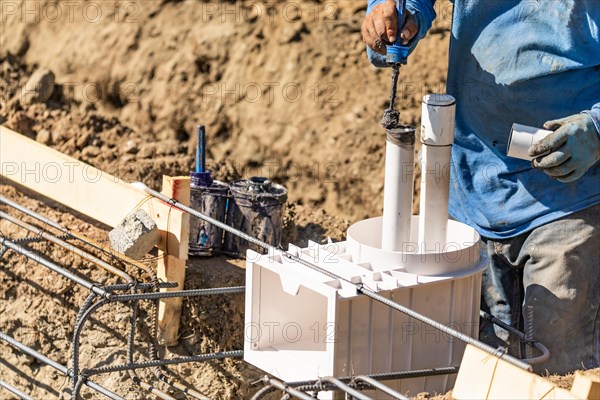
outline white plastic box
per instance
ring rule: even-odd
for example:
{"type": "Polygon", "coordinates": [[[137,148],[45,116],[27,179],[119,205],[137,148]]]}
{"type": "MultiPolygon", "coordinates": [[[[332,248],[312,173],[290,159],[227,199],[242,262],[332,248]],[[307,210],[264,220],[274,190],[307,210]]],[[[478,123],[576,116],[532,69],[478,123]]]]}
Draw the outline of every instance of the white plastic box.
{"type": "MultiPolygon", "coordinates": [[[[286,382],[314,379],[326,376],[347,376],[459,365],[464,351],[464,343],[358,293],[354,285],[339,279],[334,279],[292,261],[281,253],[262,255],[249,251],[247,257],[247,280],[244,360],[286,382]]],[[[470,228],[452,221],[448,227],[448,240],[457,249],[450,258],[442,254],[436,263],[430,254],[423,258],[399,253],[387,254],[388,270],[379,262],[371,262],[364,258],[380,256],[376,253],[377,241],[381,241],[381,218],[360,222],[348,231],[349,241],[322,245],[310,242],[307,248],[290,247],[291,252],[352,282],[361,283],[390,299],[473,337],[478,335],[481,275],[485,265],[479,254],[479,236],[470,228]],[[359,232],[372,231],[368,244],[351,233],[358,224],[359,232]],[[421,262],[430,267],[424,268],[429,275],[414,273],[421,262]],[[452,271],[440,274],[440,268],[452,271]]],[[[386,382],[390,386],[411,396],[424,391],[442,393],[452,388],[455,376],[439,376],[386,382]]],[[[333,398],[331,393],[322,392],[319,399],[333,398]]],[[[412,227],[419,227],[417,219],[412,227]]]]}

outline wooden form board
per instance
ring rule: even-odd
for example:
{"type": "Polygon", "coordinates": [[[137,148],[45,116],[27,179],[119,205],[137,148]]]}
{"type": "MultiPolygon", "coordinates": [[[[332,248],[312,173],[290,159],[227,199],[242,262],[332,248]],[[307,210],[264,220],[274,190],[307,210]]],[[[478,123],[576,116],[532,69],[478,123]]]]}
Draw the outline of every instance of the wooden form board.
{"type": "MultiPolygon", "coordinates": [[[[179,335],[179,328],[183,302],[183,298],[178,298],[162,299],[159,303],[159,313],[158,318],[159,336],[158,338],[160,343],[167,346],[172,346],[177,344],[179,335]]],[[[186,261],[168,254],[159,249],[159,258],[157,268],[157,277],[163,281],[178,282],[178,287],[171,289],[160,289],[164,291],[183,290],[185,278],[186,261]]],[[[175,199],[186,205],[190,205],[190,177],[181,177],[175,178],[163,176],[162,194],[175,199]]],[[[182,229],[185,229],[189,237],[189,215],[186,215],[182,221],[182,229]]]]}
{"type": "Polygon", "coordinates": [[[184,219],[190,216],[156,199],[148,199],[147,195],[118,178],[30,139],[1,125],[0,127],[0,175],[58,202],[109,226],[114,227],[130,212],[140,207],[146,210],[156,222],[161,233],[161,239],[158,248],[179,259],[187,259],[189,231],[185,229],[184,219]]]}
{"type": "Polygon", "coordinates": [[[538,375],[524,370],[488,353],[467,344],[455,385],[452,394],[453,398],[459,400],[555,400],[559,399],[570,400],[598,400],[597,393],[600,384],[594,383],[594,379],[581,375],[576,375],[572,391],[560,388],[548,380],[538,375]]]}

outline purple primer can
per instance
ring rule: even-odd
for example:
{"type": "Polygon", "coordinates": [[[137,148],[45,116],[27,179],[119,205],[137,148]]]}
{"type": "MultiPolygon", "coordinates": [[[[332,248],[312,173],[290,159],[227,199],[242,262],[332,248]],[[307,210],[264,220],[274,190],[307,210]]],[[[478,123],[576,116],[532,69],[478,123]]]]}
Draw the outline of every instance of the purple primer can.
{"type": "MultiPolygon", "coordinates": [[[[229,186],[223,182],[215,181],[210,177],[210,173],[199,173],[191,172],[190,199],[190,203],[192,208],[208,216],[221,222],[225,222],[227,202],[229,194],[229,186]]],[[[221,252],[223,245],[223,230],[213,225],[198,218],[192,216],[190,220],[189,254],[192,256],[211,256],[221,252]]]]}

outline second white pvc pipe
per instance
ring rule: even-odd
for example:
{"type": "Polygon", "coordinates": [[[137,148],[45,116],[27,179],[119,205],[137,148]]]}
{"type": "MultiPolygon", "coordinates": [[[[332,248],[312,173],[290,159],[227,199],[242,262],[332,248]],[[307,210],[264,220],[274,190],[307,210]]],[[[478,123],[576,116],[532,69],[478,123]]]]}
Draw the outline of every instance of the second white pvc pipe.
{"type": "Polygon", "coordinates": [[[421,137],[422,146],[421,155],[421,176],[420,209],[418,242],[422,253],[436,252],[441,253],[447,242],[448,209],[451,160],[451,148],[454,141],[455,117],[455,99],[449,95],[443,94],[441,95],[428,95],[423,98],[421,137]]]}

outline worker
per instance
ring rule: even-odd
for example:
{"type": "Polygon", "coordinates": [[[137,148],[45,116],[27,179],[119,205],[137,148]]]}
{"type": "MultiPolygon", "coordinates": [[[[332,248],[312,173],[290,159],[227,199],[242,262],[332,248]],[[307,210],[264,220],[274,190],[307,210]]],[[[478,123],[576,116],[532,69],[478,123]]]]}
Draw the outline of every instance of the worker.
{"type": "MultiPolygon", "coordinates": [[[[596,0],[500,0],[454,0],[446,92],[456,98],[456,127],[452,158],[449,212],[454,218],[473,227],[480,233],[491,262],[483,277],[482,308],[514,327],[530,333],[550,350],[550,360],[533,367],[538,372],[565,373],[578,369],[594,368],[600,366],[600,162],[600,2],[596,0]],[[513,122],[555,131],[530,148],[532,162],[506,157],[509,134],[513,122]]],[[[434,0],[407,0],[404,22],[400,27],[395,0],[369,0],[367,14],[361,29],[370,61],[377,67],[385,67],[386,44],[398,41],[412,50],[426,34],[435,17],[434,0]]],[[[510,354],[525,358],[524,346],[513,335],[498,327],[482,322],[479,338],[488,344],[507,348],[510,354]]],[[[412,80],[401,72],[401,78],[412,80]]]]}

